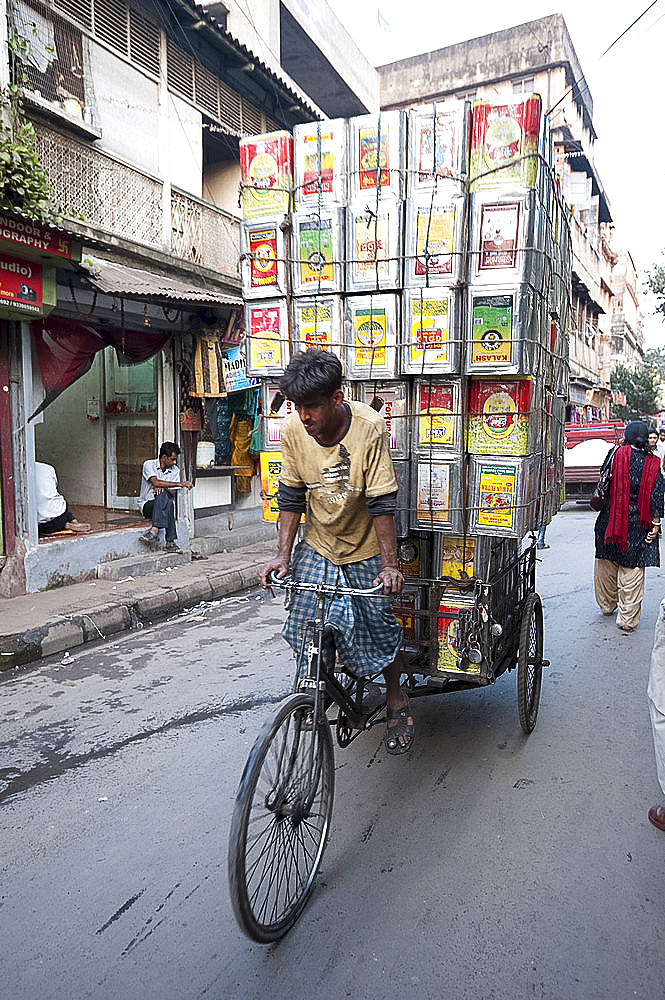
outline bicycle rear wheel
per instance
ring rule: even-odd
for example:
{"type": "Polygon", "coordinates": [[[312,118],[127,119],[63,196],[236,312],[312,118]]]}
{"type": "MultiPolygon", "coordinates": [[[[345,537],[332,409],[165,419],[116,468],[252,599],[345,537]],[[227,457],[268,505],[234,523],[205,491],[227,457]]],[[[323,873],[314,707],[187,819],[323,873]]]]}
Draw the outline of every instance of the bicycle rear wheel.
{"type": "Polygon", "coordinates": [[[313,713],[314,699],[306,694],[294,694],[287,699],[272,719],[266,722],[248,758],[237,795],[231,825],[228,858],[230,892],[234,913],[243,932],[256,942],[267,943],[281,938],[298,919],[312,890],[328,837],[334,794],[334,755],[329,725],[325,721],[309,728],[304,720],[313,713]]]}

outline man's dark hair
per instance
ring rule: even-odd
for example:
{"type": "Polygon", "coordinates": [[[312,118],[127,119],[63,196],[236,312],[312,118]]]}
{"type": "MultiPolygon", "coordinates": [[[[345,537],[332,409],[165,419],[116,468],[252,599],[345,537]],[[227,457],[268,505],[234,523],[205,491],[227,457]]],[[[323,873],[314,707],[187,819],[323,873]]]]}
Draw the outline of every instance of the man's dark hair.
{"type": "Polygon", "coordinates": [[[306,352],[297,353],[286,368],[280,380],[280,387],[285,396],[297,404],[309,402],[321,397],[331,398],[335,391],[341,388],[342,378],[342,366],[338,358],[330,352],[310,347],[306,352]]]}
{"type": "Polygon", "coordinates": [[[181,448],[174,442],[166,441],[161,444],[158,459],[163,456],[170,457],[174,452],[177,456],[181,454],[181,448]]]}

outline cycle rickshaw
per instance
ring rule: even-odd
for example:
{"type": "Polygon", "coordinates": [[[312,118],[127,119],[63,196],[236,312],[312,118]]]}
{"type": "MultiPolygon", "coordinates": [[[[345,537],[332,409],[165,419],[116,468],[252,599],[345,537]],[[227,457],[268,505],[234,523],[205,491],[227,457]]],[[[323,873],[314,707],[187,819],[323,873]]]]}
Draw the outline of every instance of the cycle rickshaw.
{"type": "MultiPolygon", "coordinates": [[[[317,613],[307,625],[297,660],[294,690],[262,728],[247,761],[236,798],[229,841],[229,877],[233,909],[241,929],[252,939],[265,944],[281,938],[299,918],[312,890],[328,838],[334,797],[334,756],[332,730],[340,747],[345,747],[362,732],[383,721],[385,704],[369,697],[367,683],[335,669],[326,631],[327,603],[343,596],[372,599],[383,589],[360,591],[342,586],[280,580],[272,576],[271,583],[288,591],[309,590],[316,594],[317,613]]],[[[445,580],[406,576],[407,588],[427,591],[426,609],[397,600],[396,615],[408,620],[402,654],[410,698],[489,685],[504,673],[516,669],[518,715],[522,728],[528,735],[536,725],[543,669],[543,617],[541,600],[535,589],[536,548],[533,539],[522,552],[515,541],[504,539],[494,546],[487,580],[473,579],[456,591],[460,598],[452,608],[445,580]]]]}

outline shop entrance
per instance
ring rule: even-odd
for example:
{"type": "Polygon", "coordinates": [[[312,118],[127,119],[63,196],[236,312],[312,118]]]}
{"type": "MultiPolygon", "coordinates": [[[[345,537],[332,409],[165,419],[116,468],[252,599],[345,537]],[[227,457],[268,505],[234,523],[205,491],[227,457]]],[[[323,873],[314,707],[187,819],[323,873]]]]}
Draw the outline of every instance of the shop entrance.
{"type": "Polygon", "coordinates": [[[143,461],[157,455],[157,377],[160,355],[136,365],[121,365],[114,349],[108,348],[95,355],[90,371],[62,392],[35,420],[35,453],[37,461],[48,463],[56,469],[59,491],[66,499],[69,507],[79,520],[90,523],[93,531],[112,531],[143,523],[137,507],[143,461]]]}
{"type": "Polygon", "coordinates": [[[107,471],[106,505],[112,509],[136,509],[136,499],[139,494],[143,461],[157,456],[157,356],[141,364],[121,365],[114,350],[105,352],[105,411],[107,471]]]}

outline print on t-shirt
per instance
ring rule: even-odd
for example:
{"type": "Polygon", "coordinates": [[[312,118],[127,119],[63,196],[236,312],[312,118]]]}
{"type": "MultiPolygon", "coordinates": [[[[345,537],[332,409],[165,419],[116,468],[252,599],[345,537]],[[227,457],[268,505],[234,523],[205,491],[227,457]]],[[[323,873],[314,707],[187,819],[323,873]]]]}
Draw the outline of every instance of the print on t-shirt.
{"type": "Polygon", "coordinates": [[[330,503],[342,503],[348,495],[349,490],[351,463],[351,455],[344,445],[340,443],[339,448],[340,461],[334,465],[323,467],[322,472],[322,491],[330,503]]]}

